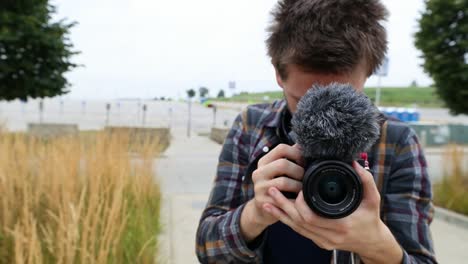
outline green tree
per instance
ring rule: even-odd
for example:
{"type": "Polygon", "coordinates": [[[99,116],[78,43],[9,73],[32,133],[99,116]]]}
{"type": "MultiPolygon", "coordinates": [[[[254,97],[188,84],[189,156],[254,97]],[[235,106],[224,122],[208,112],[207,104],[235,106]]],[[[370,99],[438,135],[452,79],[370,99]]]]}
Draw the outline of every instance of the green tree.
{"type": "Polygon", "coordinates": [[[205,98],[209,93],[209,89],[205,87],[200,87],[199,89],[199,93],[200,97],[205,98]]]}
{"type": "Polygon", "coordinates": [[[52,17],[56,8],[49,4],[48,0],[0,0],[0,100],[10,100],[19,99],[51,97],[68,93],[68,83],[63,74],[78,66],[69,60],[76,52],[72,51],[73,46],[68,38],[69,30],[76,23],[68,23],[63,20],[53,22],[52,17]]]}
{"type": "Polygon", "coordinates": [[[217,98],[225,98],[225,93],[223,89],[221,89],[218,93],[217,98]]]}
{"type": "Polygon", "coordinates": [[[422,51],[424,62],[423,66],[426,72],[434,79],[437,92],[454,114],[468,113],[468,71],[468,0],[425,0],[426,8],[423,12],[419,22],[420,29],[415,35],[415,46],[422,51]]]}
{"type": "Polygon", "coordinates": [[[194,89],[189,89],[191,90],[187,90],[187,94],[189,98],[191,98],[195,97],[196,93],[194,89]]]}

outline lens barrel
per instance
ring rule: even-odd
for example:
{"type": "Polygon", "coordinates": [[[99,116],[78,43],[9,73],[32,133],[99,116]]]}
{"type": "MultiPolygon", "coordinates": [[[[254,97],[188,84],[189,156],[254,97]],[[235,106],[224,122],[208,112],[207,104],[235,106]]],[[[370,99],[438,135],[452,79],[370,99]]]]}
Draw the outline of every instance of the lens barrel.
{"type": "Polygon", "coordinates": [[[344,162],[336,160],[327,160],[325,161],[319,161],[311,163],[308,167],[304,175],[303,182],[303,192],[305,201],[314,212],[324,217],[334,219],[346,217],[355,211],[362,201],[362,183],[359,176],[351,166],[344,162]]]}

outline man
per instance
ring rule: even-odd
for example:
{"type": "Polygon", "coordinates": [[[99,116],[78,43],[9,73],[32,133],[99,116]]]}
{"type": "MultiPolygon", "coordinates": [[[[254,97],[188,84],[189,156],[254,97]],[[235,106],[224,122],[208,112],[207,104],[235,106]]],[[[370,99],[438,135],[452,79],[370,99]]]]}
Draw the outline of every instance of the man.
{"type": "Polygon", "coordinates": [[[370,151],[370,163],[372,174],[356,163],[352,164],[362,180],[364,192],[362,202],[357,210],[347,217],[334,220],[322,218],[313,212],[304,201],[301,182],[304,172],[302,155],[298,145],[285,144],[283,129],[289,127],[290,117],[295,111],[299,100],[313,84],[327,85],[334,82],[351,84],[357,91],[362,91],[367,78],[376,70],[383,60],[387,47],[386,31],[380,23],[387,18],[387,11],[379,0],[280,0],[273,13],[274,19],[269,29],[270,36],[267,40],[268,53],[275,68],[277,82],[284,92],[285,99],[268,104],[250,106],[237,117],[225,141],[220,157],[214,186],[206,208],[203,213],[198,228],[196,249],[199,260],[203,263],[329,263],[333,261],[340,263],[410,263],[435,263],[429,225],[432,219],[431,185],[427,174],[426,163],[415,133],[403,123],[389,120],[382,124],[380,140],[370,151]],[[299,193],[295,201],[285,198],[282,191],[299,193]]]}

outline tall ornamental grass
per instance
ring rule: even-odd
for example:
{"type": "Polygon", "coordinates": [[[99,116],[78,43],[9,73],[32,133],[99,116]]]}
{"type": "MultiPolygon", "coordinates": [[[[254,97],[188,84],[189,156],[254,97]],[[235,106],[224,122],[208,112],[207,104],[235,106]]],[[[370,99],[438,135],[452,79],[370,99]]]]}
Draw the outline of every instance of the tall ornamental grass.
{"type": "Polygon", "coordinates": [[[467,164],[463,163],[466,159],[463,147],[452,145],[447,148],[445,155],[445,175],[442,181],[441,181],[434,186],[434,200],[436,205],[467,215],[468,215],[468,175],[467,164]]]}
{"type": "Polygon", "coordinates": [[[144,140],[136,142],[126,134],[112,134],[99,132],[92,134],[43,140],[19,134],[0,134],[0,263],[154,263],[156,252],[156,237],[159,226],[160,191],[153,174],[153,160],[160,151],[158,140],[144,140]]]}

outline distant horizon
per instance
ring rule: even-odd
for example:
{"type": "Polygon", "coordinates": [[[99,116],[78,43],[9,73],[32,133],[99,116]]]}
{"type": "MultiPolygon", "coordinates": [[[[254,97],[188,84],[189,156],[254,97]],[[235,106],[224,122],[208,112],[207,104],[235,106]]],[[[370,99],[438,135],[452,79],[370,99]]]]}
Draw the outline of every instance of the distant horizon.
{"type": "MultiPolygon", "coordinates": [[[[184,100],[188,99],[185,92],[183,97],[179,97],[166,96],[134,97],[130,96],[120,97],[98,98],[93,98],[91,97],[87,98],[83,98],[75,97],[68,95],[60,95],[52,97],[43,98],[44,101],[51,100],[61,100],[59,99],[70,101],[133,101],[137,101],[141,100],[144,101],[150,100],[152,101],[156,99],[160,100],[161,97],[164,97],[166,101],[169,99],[175,101],[184,100]]],[[[281,92],[280,88],[274,90],[256,91],[251,92],[238,90],[234,94],[230,94],[225,97],[230,97],[233,95],[239,95],[242,93],[257,94],[268,93],[281,92]]],[[[386,89],[400,89],[413,88],[422,89],[435,88],[432,86],[383,86],[379,88],[386,89]]],[[[212,91],[210,88],[210,94],[206,98],[215,98],[219,90],[212,91]]],[[[0,103],[8,103],[22,100],[16,99],[11,101],[1,100],[0,103]]],[[[376,89],[376,86],[365,86],[364,89],[376,89]]],[[[36,101],[41,100],[40,98],[32,99],[34,98],[28,98],[28,101],[36,101]]],[[[198,94],[198,89],[195,89],[196,93],[195,98],[200,98],[198,94]]],[[[224,89],[225,92],[229,89],[224,89]]]]}

